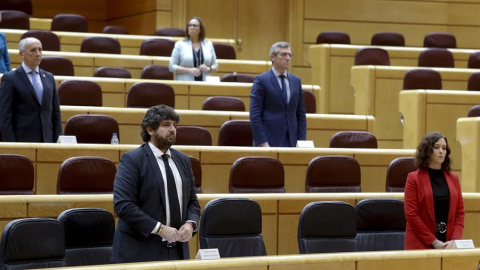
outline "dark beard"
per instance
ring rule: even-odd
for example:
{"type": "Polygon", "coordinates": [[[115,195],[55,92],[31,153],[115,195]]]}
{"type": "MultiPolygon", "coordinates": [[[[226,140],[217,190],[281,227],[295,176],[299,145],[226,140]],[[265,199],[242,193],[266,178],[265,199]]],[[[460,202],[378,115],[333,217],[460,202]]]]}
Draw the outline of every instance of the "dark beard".
{"type": "Polygon", "coordinates": [[[154,133],[153,136],[154,145],[159,149],[162,150],[166,150],[170,148],[175,142],[176,141],[176,137],[177,136],[173,135],[174,136],[173,140],[170,140],[166,138],[164,138],[160,136],[156,133],[154,133]]]}

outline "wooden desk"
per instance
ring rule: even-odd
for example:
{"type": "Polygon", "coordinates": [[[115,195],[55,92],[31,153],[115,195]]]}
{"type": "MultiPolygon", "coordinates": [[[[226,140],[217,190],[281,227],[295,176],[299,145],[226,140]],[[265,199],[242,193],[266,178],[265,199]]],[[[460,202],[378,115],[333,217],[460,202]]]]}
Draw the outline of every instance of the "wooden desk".
{"type": "MultiPolygon", "coordinates": [[[[321,101],[322,101],[320,113],[337,113],[350,114],[354,113],[355,99],[354,92],[350,84],[350,71],[354,63],[354,57],[357,50],[367,47],[373,47],[366,45],[350,45],[328,44],[312,45],[309,49],[309,57],[312,68],[312,78],[311,83],[319,86],[323,89],[321,101]]],[[[427,48],[415,47],[379,47],[388,51],[390,58],[391,66],[404,66],[417,67],[419,54],[427,48]]],[[[466,68],[470,54],[477,50],[457,49],[448,49],[454,54],[455,64],[455,68],[466,68]]],[[[455,89],[457,88],[445,87],[447,89],[455,89]]]]}
{"type": "MultiPolygon", "coordinates": [[[[139,79],[143,68],[148,65],[159,65],[168,66],[171,57],[128,55],[103,54],[64,52],[44,51],[42,56],[60,56],[68,58],[72,61],[74,66],[75,76],[84,76],[91,77],[96,69],[103,66],[114,66],[123,67],[129,70],[133,78],[139,79]]],[[[218,59],[219,71],[211,74],[214,76],[222,76],[228,73],[236,72],[257,75],[270,69],[271,65],[270,61],[229,60],[218,59]]],[[[18,50],[14,49],[9,49],[12,67],[16,68],[20,66],[22,61],[18,50]]]]}
{"type": "MultiPolygon", "coordinates": [[[[201,110],[204,102],[209,96],[232,96],[240,98],[244,102],[247,112],[249,109],[250,95],[252,83],[227,83],[221,82],[217,83],[205,82],[194,82],[182,81],[160,80],[126,79],[114,78],[86,77],[55,76],[57,87],[62,82],[68,80],[78,80],[95,81],[102,87],[103,107],[127,107],[127,99],[128,93],[132,85],[140,82],[161,83],[170,85],[174,88],[175,96],[175,109],[188,109],[201,110]]],[[[319,86],[313,85],[302,85],[302,89],[313,93],[317,100],[320,98],[321,90],[319,86]]]]}
{"type": "MultiPolygon", "coordinates": [[[[421,140],[427,133],[436,131],[441,133],[448,138],[449,145],[451,149],[451,157],[453,161],[452,170],[458,172],[461,170],[463,161],[460,143],[455,141],[456,136],[456,127],[457,119],[467,116],[468,112],[471,107],[480,103],[480,92],[474,91],[458,91],[436,90],[410,90],[408,91],[402,91],[399,96],[399,110],[404,117],[403,138],[404,136],[403,144],[404,148],[409,149],[416,148],[421,140]]],[[[473,190],[464,190],[467,192],[473,192],[473,190]]],[[[463,179],[463,173],[459,176],[463,179]]]]}
{"type": "MultiPolygon", "coordinates": [[[[410,157],[414,155],[415,149],[396,150],[392,149],[349,149],[327,148],[300,149],[292,148],[229,147],[207,146],[175,146],[175,148],[200,160],[202,168],[202,188],[205,193],[228,193],[228,183],[231,166],[238,158],[246,156],[267,156],[280,160],[284,166],[286,191],[290,193],[303,193],[305,189],[305,177],[308,164],[314,157],[326,155],[343,155],[356,158],[361,167],[362,192],[385,192],[385,180],[387,168],[390,162],[397,157],[410,157]]],[[[123,152],[139,147],[136,145],[106,145],[84,144],[71,145],[28,143],[0,143],[0,153],[11,153],[24,155],[33,161],[35,169],[35,188],[36,194],[56,194],[56,184],[59,168],[62,162],[69,157],[82,156],[100,156],[110,159],[117,165],[123,152]]]]}
{"type": "MultiPolygon", "coordinates": [[[[374,116],[376,120],[375,133],[381,148],[412,148],[411,144],[408,146],[402,143],[404,138],[402,124],[400,120],[401,116],[398,109],[398,94],[402,92],[404,75],[410,70],[415,69],[414,67],[375,66],[354,66],[351,71],[351,82],[352,86],[355,90],[355,114],[368,114],[374,116]]],[[[472,73],[480,71],[479,69],[445,68],[432,68],[441,74],[443,89],[454,90],[467,90],[468,79],[472,73]]]]}
{"type": "Polygon", "coordinates": [[[480,192],[480,168],[479,164],[480,158],[480,117],[462,117],[457,119],[456,126],[456,141],[461,145],[461,159],[462,163],[461,167],[462,171],[461,185],[463,192],[480,192]]]}
{"type": "MultiPolygon", "coordinates": [[[[368,116],[307,114],[307,140],[313,140],[316,147],[328,147],[330,139],[336,132],[348,130],[355,130],[373,132],[372,128],[374,123],[374,118],[368,116]]],[[[140,129],[140,124],[145,115],[147,109],[121,108],[95,107],[71,106],[61,106],[62,118],[64,125],[70,117],[77,114],[102,114],[111,116],[116,119],[119,124],[120,130],[120,142],[123,144],[141,144],[142,141],[139,135],[140,129]]],[[[243,112],[203,111],[199,110],[175,110],[180,114],[181,118],[180,125],[186,125],[201,126],[209,130],[212,136],[212,141],[213,145],[217,145],[219,131],[222,124],[228,120],[249,119],[249,112],[243,112]]]]}
{"type": "MultiPolygon", "coordinates": [[[[275,255],[298,254],[297,230],[300,213],[308,203],[318,201],[342,201],[354,206],[363,199],[378,198],[388,198],[403,199],[403,193],[318,193],[314,194],[197,194],[202,209],[211,199],[238,197],[249,198],[258,202],[262,212],[262,235],[264,239],[268,255],[275,255]]],[[[18,218],[35,217],[45,217],[56,218],[62,211],[73,208],[88,207],[97,207],[106,209],[115,215],[112,202],[112,195],[95,195],[38,195],[16,196],[0,196],[0,219],[0,230],[10,221],[18,218]]],[[[474,243],[480,242],[480,237],[477,230],[480,219],[478,213],[480,209],[480,195],[476,193],[463,193],[465,208],[465,227],[463,237],[467,239],[473,239],[474,243]]],[[[194,257],[199,247],[198,234],[190,241],[191,258],[194,257]]],[[[395,253],[404,255],[414,251],[398,251],[377,253],[381,258],[395,253]]],[[[442,251],[431,251],[423,250],[418,252],[429,258],[437,254],[441,255],[442,251]],[[435,252],[427,256],[426,252],[435,252]]],[[[355,257],[361,258],[373,252],[355,253],[355,257]]],[[[443,251],[451,255],[459,251],[443,251]]],[[[335,254],[323,254],[329,257],[335,256],[335,254]]],[[[478,255],[476,255],[476,264],[478,264],[478,255]]],[[[292,269],[285,265],[285,269],[292,269]]],[[[364,270],[373,268],[360,268],[364,270]]],[[[454,268],[458,269],[469,269],[467,268],[454,268]]],[[[348,255],[343,252],[343,256],[348,255]]],[[[404,268],[394,268],[399,270],[404,268]]]]}
{"type": "MultiPolygon", "coordinates": [[[[61,52],[80,52],[81,42],[87,37],[108,37],[117,39],[121,46],[121,53],[125,55],[139,55],[142,42],[147,39],[169,39],[174,41],[183,40],[185,37],[166,37],[150,35],[125,35],[119,34],[111,35],[113,34],[74,32],[53,31],[59,37],[61,52]]],[[[13,49],[18,49],[18,44],[22,35],[27,30],[9,29],[2,29],[2,32],[6,34],[8,48],[13,49]]],[[[232,39],[228,39],[208,38],[211,42],[231,45],[236,49],[236,42],[232,39]]],[[[43,28],[48,24],[48,29],[37,29],[50,31],[51,19],[34,19],[35,21],[39,21],[39,23],[35,23],[39,28],[43,28]]]]}

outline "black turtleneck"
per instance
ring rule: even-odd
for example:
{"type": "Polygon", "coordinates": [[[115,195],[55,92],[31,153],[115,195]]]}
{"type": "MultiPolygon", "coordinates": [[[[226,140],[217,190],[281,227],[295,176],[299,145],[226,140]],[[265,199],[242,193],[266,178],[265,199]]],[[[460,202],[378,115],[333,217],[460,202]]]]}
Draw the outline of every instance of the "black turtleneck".
{"type": "MultiPolygon", "coordinates": [[[[444,173],[441,169],[439,170],[428,168],[429,175],[433,193],[434,200],[435,218],[436,223],[443,221],[446,225],[448,221],[449,205],[449,201],[450,197],[449,190],[444,173]]],[[[446,234],[440,234],[436,234],[437,239],[444,242],[446,241],[446,234]]]]}

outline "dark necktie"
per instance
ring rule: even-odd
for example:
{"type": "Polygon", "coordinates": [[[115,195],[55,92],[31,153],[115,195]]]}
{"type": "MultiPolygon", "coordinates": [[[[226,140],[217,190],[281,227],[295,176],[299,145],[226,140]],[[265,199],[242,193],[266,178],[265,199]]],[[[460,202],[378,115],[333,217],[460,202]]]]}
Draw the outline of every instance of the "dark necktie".
{"type": "Polygon", "coordinates": [[[281,75],[279,76],[281,79],[282,93],[283,101],[286,107],[288,105],[288,101],[287,92],[285,81],[285,75],[281,75]]]}
{"type": "Polygon", "coordinates": [[[37,97],[37,98],[39,101],[39,103],[42,103],[43,90],[41,86],[37,80],[37,73],[34,71],[32,71],[28,73],[30,73],[32,77],[32,85],[36,93],[37,97]]]}
{"type": "Polygon", "coordinates": [[[178,199],[178,195],[173,174],[173,173],[169,165],[168,158],[168,154],[163,154],[162,157],[163,161],[164,161],[167,179],[167,188],[169,200],[170,212],[170,226],[179,229],[181,225],[181,216],[180,207],[178,199]]]}

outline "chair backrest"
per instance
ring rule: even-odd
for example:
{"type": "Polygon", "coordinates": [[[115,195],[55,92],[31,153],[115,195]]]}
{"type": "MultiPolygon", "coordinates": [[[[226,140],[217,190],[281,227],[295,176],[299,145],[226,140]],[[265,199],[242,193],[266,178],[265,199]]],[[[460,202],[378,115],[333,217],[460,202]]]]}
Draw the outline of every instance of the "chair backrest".
{"type": "Polygon", "coordinates": [[[127,100],[127,107],[146,108],[160,104],[168,105],[173,108],[175,107],[175,95],[173,87],[171,85],[160,83],[136,83],[132,85],[128,93],[127,100]]]}
{"type": "Polygon", "coordinates": [[[404,192],[406,182],[408,173],[415,171],[417,169],[414,164],[414,157],[400,157],[392,160],[387,169],[386,180],[386,192],[404,192]]]}
{"type": "Polygon", "coordinates": [[[22,11],[14,10],[1,10],[0,13],[1,15],[0,28],[7,29],[22,29],[29,30],[30,28],[29,15],[22,11]]]}
{"type": "Polygon", "coordinates": [[[421,52],[419,56],[418,63],[418,67],[437,67],[454,68],[454,60],[453,53],[446,49],[442,48],[430,48],[421,52]]]}
{"type": "Polygon", "coordinates": [[[475,52],[471,54],[470,55],[468,61],[468,68],[473,68],[480,69],[480,52],[475,52]]]}
{"type": "Polygon", "coordinates": [[[214,51],[215,49],[215,54],[217,59],[236,59],[236,54],[235,49],[232,45],[228,44],[217,43],[213,43],[214,51]]]}
{"type": "Polygon", "coordinates": [[[222,77],[221,82],[238,82],[253,83],[255,76],[248,74],[243,73],[239,73],[233,72],[235,73],[230,73],[226,74],[222,77]]]}
{"type": "Polygon", "coordinates": [[[450,33],[440,32],[431,32],[424,37],[424,42],[423,46],[426,47],[448,48],[455,48],[457,47],[456,43],[456,39],[454,35],[450,33]]]}
{"type": "Polygon", "coordinates": [[[468,113],[468,117],[480,117],[480,105],[476,105],[472,107],[471,107],[468,113]]]}
{"type": "Polygon", "coordinates": [[[342,131],[334,134],[331,138],[329,147],[332,148],[377,148],[377,139],[373,134],[369,132],[359,131],[342,131]]]}
{"type": "Polygon", "coordinates": [[[0,245],[0,269],[5,270],[28,269],[66,267],[65,256],[65,236],[64,229],[61,223],[56,220],[49,218],[24,218],[11,221],[4,227],[1,238],[0,245]]]}
{"type": "Polygon", "coordinates": [[[53,75],[64,76],[74,76],[74,67],[73,62],[69,59],[65,57],[59,56],[43,56],[41,62],[39,66],[40,68],[52,73],[53,75]]]}
{"type": "Polygon", "coordinates": [[[20,40],[28,37],[32,37],[36,38],[41,42],[43,51],[60,51],[61,45],[60,46],[60,41],[58,37],[55,33],[50,31],[36,30],[32,30],[24,32],[20,38],[20,40]]]}
{"type": "Polygon", "coordinates": [[[476,73],[472,73],[469,77],[467,86],[467,90],[474,91],[480,91],[480,72],[474,72],[476,73]]]}
{"type": "Polygon", "coordinates": [[[407,72],[404,76],[403,87],[404,90],[413,89],[433,89],[442,90],[442,80],[441,76],[439,72],[431,69],[412,69],[407,72]]]}
{"type": "Polygon", "coordinates": [[[121,54],[121,46],[118,40],[113,38],[107,37],[101,37],[96,36],[92,37],[87,37],[82,41],[81,45],[80,52],[93,53],[98,53],[117,54],[121,54]]]}
{"type": "Polygon", "coordinates": [[[65,160],[61,165],[58,172],[57,183],[57,194],[91,193],[112,193],[115,176],[117,170],[115,164],[110,160],[102,157],[92,156],[84,156],[82,157],[72,157],[65,160]]]}
{"type": "Polygon", "coordinates": [[[371,45],[382,46],[405,46],[405,40],[403,34],[396,32],[377,32],[372,36],[371,41],[371,45]]]}
{"type": "Polygon", "coordinates": [[[361,192],[361,171],[360,166],[357,160],[351,157],[345,156],[319,156],[311,160],[307,168],[305,184],[305,192],[361,192]]]}
{"type": "Polygon", "coordinates": [[[174,75],[170,72],[168,67],[167,66],[155,65],[146,65],[142,70],[141,77],[139,78],[144,79],[151,79],[168,80],[172,80],[174,79],[174,75]]]}
{"type": "Polygon", "coordinates": [[[14,154],[0,154],[0,195],[31,195],[35,194],[34,191],[34,166],[31,160],[25,156],[14,154]]]}
{"type": "Polygon", "coordinates": [[[364,199],[357,203],[355,207],[355,211],[357,223],[357,234],[356,238],[358,242],[357,245],[358,251],[373,251],[396,250],[404,250],[405,234],[406,220],[404,210],[404,202],[397,199],[364,199]]]}
{"type": "Polygon", "coordinates": [[[100,67],[94,72],[93,76],[96,77],[103,77],[122,78],[132,78],[132,76],[129,70],[125,68],[121,67],[111,67],[103,66],[105,67],[100,67]]]}
{"type": "Polygon", "coordinates": [[[205,206],[202,212],[199,233],[200,249],[218,248],[221,258],[229,257],[252,256],[258,256],[267,255],[264,242],[261,235],[262,229],[262,216],[260,207],[258,203],[252,200],[245,198],[220,198],[209,201],[205,206]]]}
{"type": "Polygon", "coordinates": [[[127,28],[122,26],[110,25],[108,25],[104,27],[102,31],[103,33],[114,34],[129,34],[129,32],[127,28]]]}
{"type": "Polygon", "coordinates": [[[202,188],[202,170],[200,161],[196,158],[191,156],[189,156],[191,163],[193,173],[195,180],[196,193],[203,193],[202,188]]]}
{"type": "Polygon", "coordinates": [[[222,124],[219,131],[218,140],[218,146],[252,146],[253,142],[253,133],[250,122],[249,120],[229,120],[222,124]]]}
{"type": "Polygon", "coordinates": [[[357,244],[355,239],[357,231],[356,228],[355,211],[354,207],[344,202],[334,201],[325,201],[321,202],[312,202],[305,206],[300,215],[297,234],[298,245],[300,254],[340,252],[353,252],[357,251],[357,244]]]}
{"type": "Polygon", "coordinates": [[[230,172],[229,183],[229,189],[230,193],[285,193],[284,174],[283,164],[277,159],[269,157],[264,157],[252,156],[250,157],[242,157],[236,160],[233,164],[230,172]]]}
{"type": "Polygon", "coordinates": [[[351,44],[350,38],[348,34],[344,32],[334,31],[323,31],[318,35],[316,40],[316,44],[320,44],[324,43],[331,44],[351,44]]]}
{"type": "Polygon", "coordinates": [[[114,233],[115,229],[115,220],[113,215],[105,209],[97,208],[74,208],[63,211],[56,219],[63,224],[65,231],[65,257],[67,266],[78,266],[91,265],[110,264],[114,233]]]}
{"type": "Polygon", "coordinates": [[[174,37],[172,36],[181,37],[185,37],[186,35],[185,30],[178,28],[160,28],[155,31],[154,35],[161,36],[169,36],[174,37]]]}
{"type": "Polygon", "coordinates": [[[386,50],[379,48],[363,48],[356,51],[355,56],[354,65],[384,65],[388,66],[390,65],[390,61],[388,52],[386,50]]]}
{"type": "Polygon", "coordinates": [[[175,43],[173,40],[165,39],[154,38],[150,39],[147,39],[142,42],[140,49],[140,55],[159,56],[166,56],[170,57],[172,53],[175,43]]]}
{"type": "Polygon", "coordinates": [[[58,31],[79,32],[88,32],[88,23],[85,17],[82,16],[77,14],[56,14],[52,19],[51,27],[51,31],[58,31]]]}
{"type": "Polygon", "coordinates": [[[80,114],[72,116],[68,119],[65,125],[64,135],[72,135],[76,136],[77,142],[80,143],[107,144],[111,144],[111,138],[113,133],[117,133],[120,140],[119,127],[118,122],[114,118],[110,116],[97,114],[80,114]]]}
{"type": "Polygon", "coordinates": [[[58,88],[58,96],[60,105],[83,106],[102,106],[102,91],[101,86],[97,83],[93,81],[77,80],[67,80],[61,82],[58,88]]]}
{"type": "Polygon", "coordinates": [[[0,10],[14,10],[21,11],[29,15],[32,15],[32,1],[30,0],[2,0],[4,1],[0,1],[0,10]]]}
{"type": "Polygon", "coordinates": [[[227,111],[245,111],[245,107],[244,103],[240,98],[228,96],[212,96],[207,98],[204,102],[202,106],[202,110],[227,111]]]}
{"type": "Polygon", "coordinates": [[[313,93],[307,90],[303,90],[303,93],[305,104],[306,113],[316,113],[316,109],[317,107],[316,102],[316,98],[313,93]]]}
{"type": "Polygon", "coordinates": [[[212,138],[210,132],[205,128],[198,126],[177,126],[176,131],[176,140],[175,145],[193,145],[212,146],[212,138]]]}

